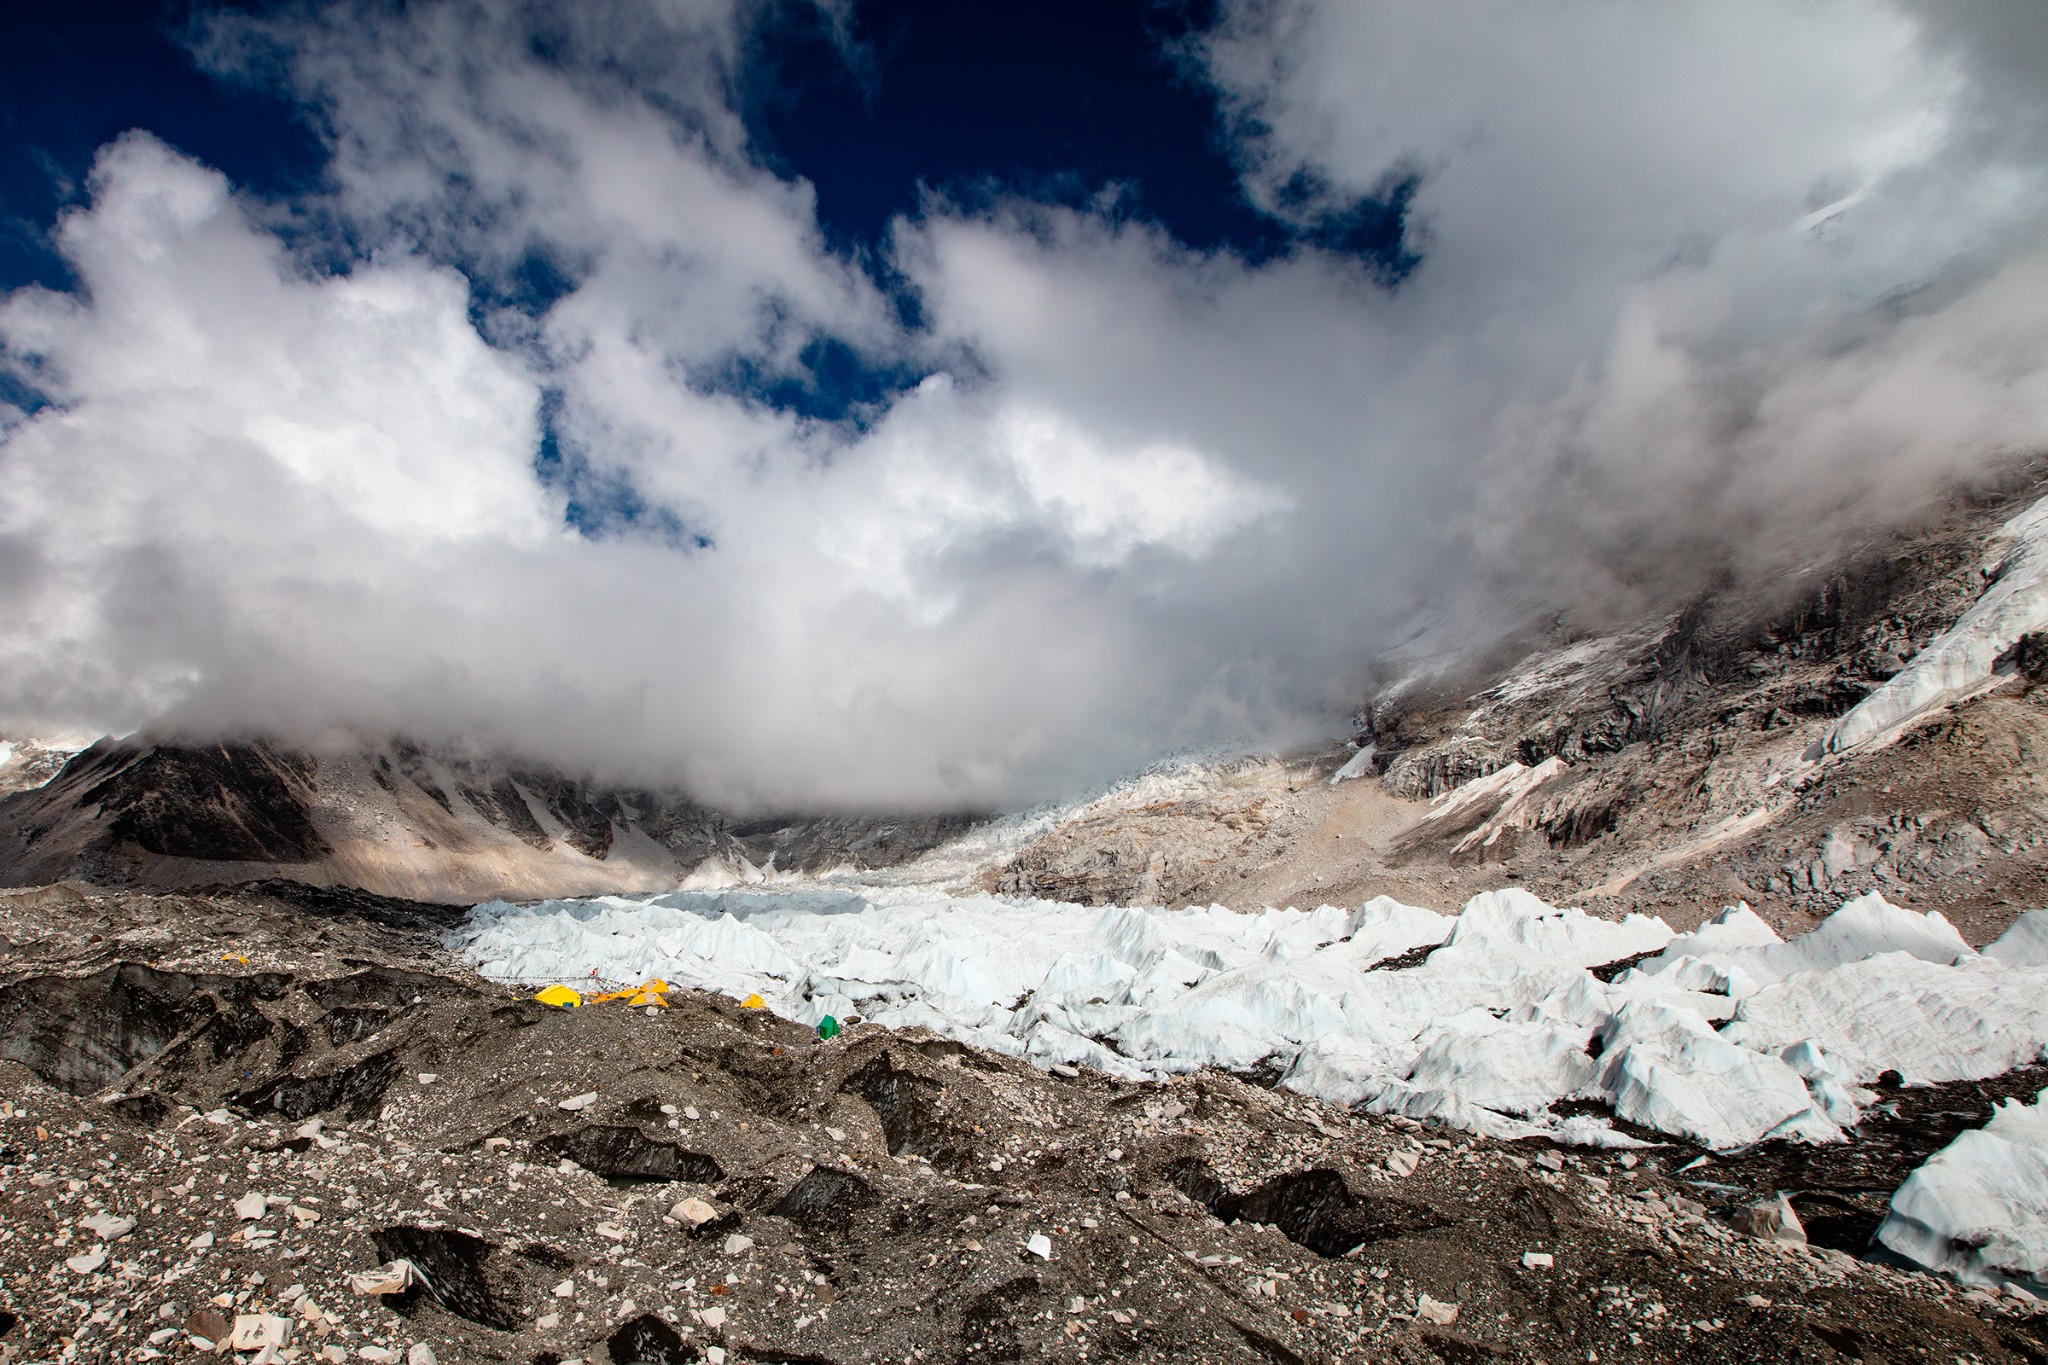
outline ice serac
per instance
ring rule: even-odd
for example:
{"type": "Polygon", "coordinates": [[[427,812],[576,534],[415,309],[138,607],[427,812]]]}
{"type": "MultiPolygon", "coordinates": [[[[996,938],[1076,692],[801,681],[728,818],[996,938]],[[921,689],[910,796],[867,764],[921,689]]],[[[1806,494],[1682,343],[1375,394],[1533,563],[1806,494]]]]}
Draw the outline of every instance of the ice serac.
{"type": "Polygon", "coordinates": [[[1841,718],[1828,738],[1829,751],[1840,752],[1896,734],[1915,717],[1974,694],[1994,679],[1999,661],[2023,636],[2048,628],[2048,498],[2041,499],[2007,522],[2001,530],[2005,553],[1995,569],[1992,583],[1952,628],[1933,639],[1908,665],[1841,718]]]}
{"type": "Polygon", "coordinates": [[[1875,1097],[1865,1086],[1888,1070],[1918,1082],[1986,1077],[2038,1058],[2048,1040],[2048,971],[2031,918],[1985,955],[1973,952],[1941,914],[1912,912],[1870,895],[1845,904],[1814,931],[1785,943],[1744,905],[1685,936],[1646,915],[1608,921],[1513,889],[1479,894],[1455,918],[1381,897],[1354,909],[1100,908],[1021,898],[955,897],[927,889],[815,886],[478,906],[451,941],[488,976],[508,980],[660,978],[742,997],[757,993],[777,1012],[803,1021],[858,1016],[892,1027],[918,1026],[1040,1064],[1083,1064],[1131,1078],[1218,1067],[1259,1072],[1326,1101],[1439,1120],[1491,1135],[1614,1144],[1630,1141],[1602,1117],[1556,1113],[1565,1102],[1596,1101],[1624,1120],[1721,1149],[1767,1140],[1840,1141],[1875,1097]],[[1593,969],[1639,960],[1605,981],[1593,969]]]}
{"type": "Polygon", "coordinates": [[[1888,1216],[1877,1232],[1877,1240],[1891,1251],[1922,1266],[1981,1283],[2019,1279],[2038,1283],[2048,1278],[2048,1111],[2046,1090],[2030,1106],[2017,1100],[2001,1100],[1983,1128],[1964,1132],[1913,1172],[1894,1194],[1888,1216]]]}

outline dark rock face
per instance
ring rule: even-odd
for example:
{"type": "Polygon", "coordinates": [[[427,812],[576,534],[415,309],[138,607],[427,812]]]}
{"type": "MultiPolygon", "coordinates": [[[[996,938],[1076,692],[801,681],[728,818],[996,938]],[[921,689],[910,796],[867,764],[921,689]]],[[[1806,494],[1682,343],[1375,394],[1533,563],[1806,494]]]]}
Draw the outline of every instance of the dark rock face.
{"type": "Polygon", "coordinates": [[[815,1233],[830,1235],[843,1234],[861,1213],[875,1205],[879,1197],[871,1186],[857,1175],[827,1166],[817,1166],[804,1175],[769,1211],[815,1233]]]}
{"type": "Polygon", "coordinates": [[[256,1001],[276,987],[264,977],[208,977],[159,972],[139,963],[124,963],[87,977],[20,982],[0,989],[0,1058],[18,1062],[70,1093],[87,1094],[104,1088],[173,1045],[210,1040],[209,1051],[218,1056],[237,1052],[268,1032],[271,1024],[256,1007],[256,1001]]]}
{"type": "Polygon", "coordinates": [[[426,1282],[393,1305],[403,1312],[411,1311],[422,1298],[429,1298],[449,1313],[488,1328],[504,1331],[516,1330],[523,1321],[517,1305],[521,1285],[515,1276],[494,1274],[492,1260],[499,1247],[485,1239],[452,1229],[398,1224],[371,1231],[369,1240],[382,1260],[408,1259],[423,1273],[426,1282]]]}
{"type": "Polygon", "coordinates": [[[310,758],[278,751],[261,742],[203,747],[160,745],[144,749],[104,740],[74,758],[51,786],[85,785],[76,803],[100,807],[111,841],[128,841],[153,854],[230,862],[305,863],[331,851],[312,821],[315,766],[310,758]]]}
{"type": "Polygon", "coordinates": [[[614,1365],[683,1365],[701,1358],[696,1349],[686,1344],[677,1331],[657,1315],[648,1312],[623,1323],[607,1340],[607,1355],[614,1365]]]}
{"type": "MultiPolygon", "coordinates": [[[[520,761],[398,741],[356,753],[315,757],[256,740],[207,745],[152,740],[102,741],[75,755],[49,783],[0,796],[0,881],[32,886],[70,879],[98,885],[173,888],[244,878],[274,884],[281,878],[365,889],[401,905],[436,896],[464,905],[502,894],[519,898],[665,888],[710,858],[804,873],[839,867],[884,867],[911,859],[971,827],[977,816],[792,815],[740,820],[702,805],[677,789],[615,788],[520,761]],[[624,834],[644,836],[622,860],[614,847],[624,834]],[[545,858],[508,853],[505,835],[545,858]],[[590,863],[619,862],[615,883],[590,863]]],[[[309,903],[308,909],[364,910],[309,903]]]]}
{"type": "Polygon", "coordinates": [[[645,1136],[638,1128],[624,1125],[591,1125],[535,1143],[536,1150],[552,1156],[565,1156],[585,1169],[608,1178],[715,1184],[724,1179],[725,1172],[714,1158],[645,1136]]]}

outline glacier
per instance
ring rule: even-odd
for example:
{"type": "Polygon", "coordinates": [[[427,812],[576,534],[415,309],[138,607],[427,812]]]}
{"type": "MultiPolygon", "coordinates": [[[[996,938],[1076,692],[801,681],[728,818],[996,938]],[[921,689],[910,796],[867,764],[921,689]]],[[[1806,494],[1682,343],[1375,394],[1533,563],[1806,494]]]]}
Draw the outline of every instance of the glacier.
{"type": "Polygon", "coordinates": [[[1725,1150],[1769,1139],[1839,1142],[1874,1096],[1866,1086],[1888,1071],[1913,1084],[1983,1078],[2038,1059],[2048,1044],[2048,912],[2030,912],[1980,954],[1940,914],[1897,908],[1873,893],[1847,902],[1812,931],[1785,942],[1744,904],[1683,935],[1650,915],[1608,921],[1513,888],[1476,895],[1454,916],[1380,896],[1354,908],[1268,909],[1101,907],[900,887],[818,885],[478,905],[448,940],[484,977],[509,982],[666,980],[742,998],[756,994],[776,1013],[812,1025],[827,1015],[933,1032],[1042,1065],[1077,1064],[1131,1079],[1217,1068],[1268,1073],[1293,1090],[1375,1112],[1434,1119],[1492,1136],[1629,1146],[1631,1125],[1725,1150]],[[1569,1101],[1596,1101],[1625,1123],[1558,1111],[1569,1101]]]}

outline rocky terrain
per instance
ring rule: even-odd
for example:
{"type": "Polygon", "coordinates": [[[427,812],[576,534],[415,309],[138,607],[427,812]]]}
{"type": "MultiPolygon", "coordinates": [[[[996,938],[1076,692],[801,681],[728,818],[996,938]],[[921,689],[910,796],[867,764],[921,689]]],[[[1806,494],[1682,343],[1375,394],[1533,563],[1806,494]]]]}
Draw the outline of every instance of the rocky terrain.
{"type": "Polygon", "coordinates": [[[0,902],[0,1355],[15,1361],[185,1359],[216,1349],[244,1361],[790,1362],[1075,1360],[1440,1361],[2038,1360],[2048,1356],[2048,1324],[2030,1297],[1963,1288],[1844,1252],[1868,1240],[1868,1198],[2008,1092],[2043,1076],[1912,1092],[1851,1148],[1762,1148],[1709,1160],[1682,1144],[1604,1154],[1498,1142],[1347,1112],[1224,1074],[1138,1085],[1064,1068],[1048,1072],[922,1033],[854,1023],[832,1040],[723,997],[676,992],[663,1007],[605,1003],[558,1011],[465,974],[438,947],[441,907],[277,885],[189,896],[40,889],[0,902]],[[1780,1239],[1750,1211],[1783,1188],[1813,1240],[1780,1239]]]}
{"type": "Polygon", "coordinates": [[[142,736],[101,740],[75,753],[48,750],[0,802],[0,882],[34,885],[75,878],[101,885],[170,888],[281,878],[407,898],[467,904],[491,898],[673,889],[680,884],[724,886],[784,874],[884,867],[912,858],[972,824],[970,817],[813,815],[740,819],[704,807],[676,790],[616,789],[530,765],[401,743],[311,753],[256,739],[203,743],[142,736]]]}
{"type": "Polygon", "coordinates": [[[1395,659],[1343,748],[1170,764],[1071,806],[994,820],[803,815],[740,821],[670,792],[616,790],[516,763],[392,742],[318,754],[258,740],[10,741],[0,765],[1,879],[0,997],[0,1361],[131,1360],[232,1353],[244,1361],[792,1362],[1167,1359],[1487,1361],[2048,1360],[2048,1324],[2025,1289],[1968,1289],[1887,1261],[1870,1239],[1904,1176],[2007,1097],[2034,1095],[2048,1068],[1910,1089],[1881,1082],[1852,1143],[1709,1152],[1642,1130],[1628,1152],[1502,1141],[1319,1103],[1250,1073],[1137,1083],[1063,1065],[1044,1070],[923,1031],[852,1021],[833,1038],[723,996],[680,990],[559,1011],[468,971],[442,941],[472,901],[854,878],[1103,904],[1356,905],[1379,893],[1442,910],[1507,884],[1608,916],[1648,909],[1682,930],[1740,899],[1789,936],[1860,891],[1947,916],[1977,945],[2047,899],[2048,645],[2021,637],[1987,678],[1868,743],[1834,744],[1843,717],[1905,670],[1997,584],[2004,525],[2038,487],[1959,503],[1905,539],[1768,593],[1721,593],[1663,620],[1599,632],[1556,622],[1479,665],[1395,659]]]}
{"type": "Polygon", "coordinates": [[[2039,690],[2048,649],[2022,641],[2001,664],[1996,686],[1919,717],[1903,734],[1837,754],[1826,749],[1837,722],[1957,620],[1997,573],[1999,526],[2041,492],[2030,483],[1957,505],[1933,522],[1801,583],[1706,599],[1672,618],[1622,632],[1578,635],[1563,627],[1502,653],[1481,669],[1416,663],[1369,695],[1348,748],[1188,769],[1174,789],[1136,788],[1132,800],[1100,800],[984,874],[987,887],[1096,903],[1355,904],[1378,892],[1450,909],[1474,892],[1512,884],[1605,913],[1656,912],[1681,928],[1741,900],[1786,932],[1803,931],[1848,897],[1876,889],[1898,904],[1943,911],[1973,943],[1989,941],[2023,909],[2048,904],[2048,694],[2039,690]]]}

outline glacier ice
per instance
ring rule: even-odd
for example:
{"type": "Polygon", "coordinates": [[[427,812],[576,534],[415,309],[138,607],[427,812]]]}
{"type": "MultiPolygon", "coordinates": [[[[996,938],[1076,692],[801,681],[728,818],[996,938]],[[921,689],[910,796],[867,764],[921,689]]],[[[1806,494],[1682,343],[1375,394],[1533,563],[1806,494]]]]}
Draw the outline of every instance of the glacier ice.
{"type": "Polygon", "coordinates": [[[1878,1242],[1909,1261],[1976,1283],[2022,1280],[2038,1284],[2048,1279],[2048,1111],[2046,1090],[2030,1105],[2014,1100],[2001,1100],[1983,1128],[1964,1132],[1912,1173],[1893,1195],[1890,1212],[1876,1234],[1878,1242]]]}
{"type": "Polygon", "coordinates": [[[2007,522],[2001,530],[2007,550],[1988,587],[1949,630],[1936,637],[1902,669],[1838,720],[1826,743],[1831,751],[1840,752],[1896,734],[1918,716],[1976,693],[1994,681],[1998,659],[2025,635],[2048,628],[2048,499],[2044,497],[2007,522]]]}
{"type": "Polygon", "coordinates": [[[1605,1121],[1555,1112],[1571,1100],[1603,1103],[1625,1122],[1725,1150],[1771,1138],[1840,1141],[1873,1097],[1865,1086],[1890,1070],[1915,1083],[1987,1077],[2039,1058],[2048,1042],[2048,916],[2026,915],[1981,955],[1941,915],[1901,909],[1872,894],[1848,902],[1811,932],[1785,942],[1745,905],[1682,935],[1654,916],[1607,920],[1512,889],[1478,894],[1453,916],[1379,897],[1353,909],[1100,908],[909,887],[827,888],[791,886],[478,906],[450,940],[484,976],[511,981],[660,978],[742,997],[758,993],[776,1012],[803,1022],[856,1015],[890,1027],[917,1026],[1039,1064],[1083,1064],[1132,1079],[1214,1067],[1268,1070],[1293,1090],[1379,1112],[1431,1117],[1487,1134],[1617,1144],[1634,1141],[1605,1121]]]}

